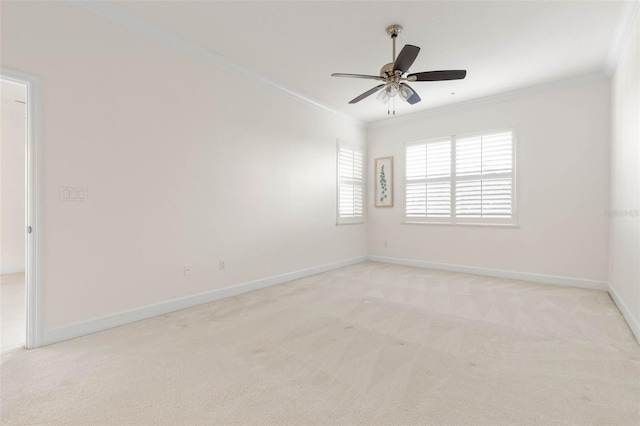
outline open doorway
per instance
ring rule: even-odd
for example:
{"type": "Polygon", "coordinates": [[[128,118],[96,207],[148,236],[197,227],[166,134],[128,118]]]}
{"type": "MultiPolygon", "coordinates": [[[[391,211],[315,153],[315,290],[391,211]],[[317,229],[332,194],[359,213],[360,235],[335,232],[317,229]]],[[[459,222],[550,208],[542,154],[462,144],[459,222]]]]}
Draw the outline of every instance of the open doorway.
{"type": "Polygon", "coordinates": [[[26,342],[26,290],[25,283],[26,249],[26,186],[27,88],[25,84],[1,78],[0,83],[0,257],[0,351],[4,352],[25,346],[26,342]]]}
{"type": "Polygon", "coordinates": [[[6,352],[24,347],[31,348],[41,346],[40,293],[40,249],[41,221],[39,205],[40,178],[39,141],[39,79],[34,76],[0,67],[0,105],[1,109],[0,124],[0,352],[6,352]]]}

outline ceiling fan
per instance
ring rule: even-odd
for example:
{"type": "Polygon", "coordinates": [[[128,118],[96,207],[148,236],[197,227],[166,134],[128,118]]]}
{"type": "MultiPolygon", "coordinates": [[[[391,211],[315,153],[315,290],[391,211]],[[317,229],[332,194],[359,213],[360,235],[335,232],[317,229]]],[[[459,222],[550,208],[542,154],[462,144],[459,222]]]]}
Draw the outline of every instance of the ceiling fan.
{"type": "MultiPolygon", "coordinates": [[[[333,73],[331,76],[377,80],[383,83],[365,92],[348,102],[354,104],[379,91],[378,100],[387,104],[391,98],[394,102],[397,96],[412,105],[421,101],[420,95],[405,82],[436,81],[464,79],[466,75],[466,70],[444,70],[413,73],[403,77],[415,60],[420,50],[417,46],[406,44],[396,59],[396,39],[402,30],[402,25],[391,25],[385,29],[393,42],[392,62],[384,65],[380,71],[380,76],[372,75],[333,73]]],[[[394,103],[393,113],[395,116],[395,103],[394,103]]]]}

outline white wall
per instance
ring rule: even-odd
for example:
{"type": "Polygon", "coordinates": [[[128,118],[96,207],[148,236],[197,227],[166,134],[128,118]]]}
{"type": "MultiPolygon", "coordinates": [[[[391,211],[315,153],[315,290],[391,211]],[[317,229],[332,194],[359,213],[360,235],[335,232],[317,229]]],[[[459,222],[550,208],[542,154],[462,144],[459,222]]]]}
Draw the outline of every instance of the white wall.
{"type": "Polygon", "coordinates": [[[0,273],[5,274],[11,273],[24,272],[25,244],[25,124],[25,111],[24,104],[19,104],[11,100],[3,100],[1,109],[0,124],[0,174],[0,273]]]}
{"type": "Polygon", "coordinates": [[[11,2],[2,5],[2,65],[42,77],[42,149],[44,157],[43,276],[44,328],[48,329],[267,277],[366,255],[366,226],[335,226],[335,151],[337,138],[364,143],[364,129],[352,121],[304,104],[253,80],[234,75],[90,13],[72,4],[11,2]],[[89,188],[88,203],[66,203],[59,201],[60,186],[85,186],[89,188]],[[183,264],[193,265],[193,276],[183,277],[183,264]],[[227,261],[227,271],[218,270],[218,259],[227,261]]]}
{"type": "Polygon", "coordinates": [[[608,277],[608,224],[604,212],[608,204],[609,168],[609,82],[602,81],[574,85],[514,99],[427,114],[418,114],[412,119],[391,120],[387,125],[372,126],[368,133],[368,156],[371,163],[376,157],[393,156],[395,161],[395,208],[370,208],[368,227],[368,249],[370,255],[555,276],[606,282],[608,277]],[[474,226],[428,225],[403,225],[404,143],[443,136],[515,126],[517,134],[517,172],[519,229],[474,226]],[[389,248],[382,247],[385,240],[389,248]]]}
{"type": "Polygon", "coordinates": [[[640,339],[640,236],[640,218],[638,214],[640,207],[640,20],[636,14],[635,23],[627,41],[612,79],[612,99],[611,188],[610,209],[620,215],[610,217],[610,283],[620,301],[626,308],[627,319],[635,329],[636,336],[640,339]]]}

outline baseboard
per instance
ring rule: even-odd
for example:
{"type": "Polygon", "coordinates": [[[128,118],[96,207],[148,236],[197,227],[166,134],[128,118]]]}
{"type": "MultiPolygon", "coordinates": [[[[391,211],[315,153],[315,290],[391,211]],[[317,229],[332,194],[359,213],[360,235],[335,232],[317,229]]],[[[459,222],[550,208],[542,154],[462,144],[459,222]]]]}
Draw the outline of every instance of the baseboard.
{"type": "Polygon", "coordinates": [[[283,274],[219,289],[143,307],[121,312],[106,316],[87,320],[44,331],[42,341],[44,346],[94,333],[187,308],[222,299],[259,289],[316,274],[359,263],[367,260],[366,256],[358,257],[283,274]]]}
{"type": "Polygon", "coordinates": [[[640,345],[640,323],[631,313],[624,302],[619,298],[614,288],[609,284],[608,289],[609,294],[623,316],[632,332],[636,338],[640,345]]]}
{"type": "Polygon", "coordinates": [[[13,267],[0,267],[0,275],[14,274],[19,273],[24,273],[25,271],[25,267],[23,266],[15,266],[13,267]]]}
{"type": "Polygon", "coordinates": [[[367,260],[377,262],[464,273],[503,278],[514,279],[597,290],[607,291],[627,322],[633,334],[640,344],[640,325],[609,283],[575,278],[482,268],[380,256],[362,256],[358,257],[245,283],[143,307],[47,330],[43,334],[43,346],[83,336],[127,324],[218,300],[312,275],[359,263],[367,260]]]}
{"type": "Polygon", "coordinates": [[[406,259],[377,256],[368,256],[368,260],[376,262],[386,263],[440,270],[472,274],[502,278],[514,279],[566,286],[570,286],[587,289],[592,289],[606,291],[610,290],[607,282],[589,280],[577,278],[569,277],[546,275],[531,273],[501,270],[458,265],[406,259]]]}
{"type": "Polygon", "coordinates": [[[369,261],[432,269],[502,278],[515,279],[542,283],[576,287],[580,288],[607,291],[623,316],[636,339],[640,345],[640,322],[635,318],[622,300],[620,299],[610,283],[569,277],[556,276],[510,271],[464,266],[406,259],[385,257],[381,256],[368,256],[369,261]]]}

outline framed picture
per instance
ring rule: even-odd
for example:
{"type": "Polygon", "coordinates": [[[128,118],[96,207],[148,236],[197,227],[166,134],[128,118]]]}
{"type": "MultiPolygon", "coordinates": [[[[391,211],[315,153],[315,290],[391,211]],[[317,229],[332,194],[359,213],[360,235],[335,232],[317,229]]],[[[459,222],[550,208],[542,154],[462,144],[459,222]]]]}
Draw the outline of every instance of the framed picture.
{"type": "Polygon", "coordinates": [[[375,207],[393,207],[393,157],[375,158],[375,207]]]}

